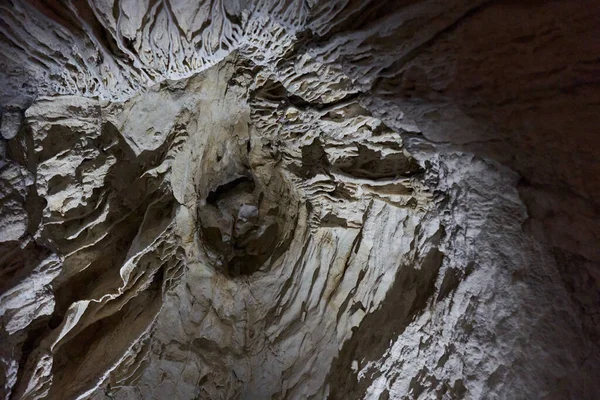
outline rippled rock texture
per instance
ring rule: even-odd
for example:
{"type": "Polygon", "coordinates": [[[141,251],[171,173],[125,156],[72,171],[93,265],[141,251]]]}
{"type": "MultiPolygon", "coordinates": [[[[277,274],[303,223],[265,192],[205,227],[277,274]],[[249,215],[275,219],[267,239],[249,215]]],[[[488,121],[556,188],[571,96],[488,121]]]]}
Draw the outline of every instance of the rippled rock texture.
{"type": "Polygon", "coordinates": [[[591,399],[599,398],[600,342],[600,163],[597,155],[600,106],[599,5],[585,0],[561,1],[366,0],[60,1],[8,0],[0,4],[0,386],[0,398],[12,399],[591,399]]]}

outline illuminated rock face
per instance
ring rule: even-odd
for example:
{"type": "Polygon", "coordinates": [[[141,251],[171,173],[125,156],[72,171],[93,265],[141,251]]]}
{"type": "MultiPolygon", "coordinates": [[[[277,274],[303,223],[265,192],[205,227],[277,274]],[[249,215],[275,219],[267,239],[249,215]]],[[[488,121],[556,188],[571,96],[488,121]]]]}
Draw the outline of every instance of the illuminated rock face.
{"type": "Polygon", "coordinates": [[[0,135],[0,397],[14,399],[268,399],[491,399],[592,399],[600,396],[599,304],[600,256],[600,165],[596,154],[600,109],[600,49],[595,38],[600,16],[587,2],[388,1],[135,1],[51,3],[9,0],[0,5],[0,135]]]}

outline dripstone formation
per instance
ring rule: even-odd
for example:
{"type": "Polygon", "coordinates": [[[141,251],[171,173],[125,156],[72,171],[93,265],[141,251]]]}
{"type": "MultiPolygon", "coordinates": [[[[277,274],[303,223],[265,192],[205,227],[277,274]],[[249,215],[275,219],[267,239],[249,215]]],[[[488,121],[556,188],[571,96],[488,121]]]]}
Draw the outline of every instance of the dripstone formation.
{"type": "Polygon", "coordinates": [[[600,124],[600,5],[597,1],[413,0],[107,0],[4,0],[0,5],[0,398],[5,399],[595,399],[600,398],[600,170],[598,128],[600,124]]]}

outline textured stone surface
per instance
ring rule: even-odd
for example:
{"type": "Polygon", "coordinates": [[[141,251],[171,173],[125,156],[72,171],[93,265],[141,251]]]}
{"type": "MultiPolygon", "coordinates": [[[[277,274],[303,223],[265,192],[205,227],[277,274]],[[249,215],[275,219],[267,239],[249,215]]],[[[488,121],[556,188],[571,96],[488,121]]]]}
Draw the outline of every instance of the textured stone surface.
{"type": "Polygon", "coordinates": [[[600,164],[595,153],[600,112],[599,7],[587,1],[371,1],[367,0],[63,1],[6,0],[0,8],[0,397],[9,399],[306,399],[596,399],[600,394],[597,372],[600,367],[600,202],[600,164]]]}

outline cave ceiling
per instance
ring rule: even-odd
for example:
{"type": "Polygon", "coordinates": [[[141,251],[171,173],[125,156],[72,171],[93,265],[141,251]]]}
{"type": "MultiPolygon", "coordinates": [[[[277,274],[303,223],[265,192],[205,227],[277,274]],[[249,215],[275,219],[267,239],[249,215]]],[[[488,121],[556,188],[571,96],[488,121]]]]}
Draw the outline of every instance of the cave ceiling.
{"type": "Polygon", "coordinates": [[[596,399],[600,394],[600,191],[599,128],[600,124],[600,8],[596,1],[418,0],[59,0],[4,0],[0,8],[0,398],[13,399],[596,399]]]}

